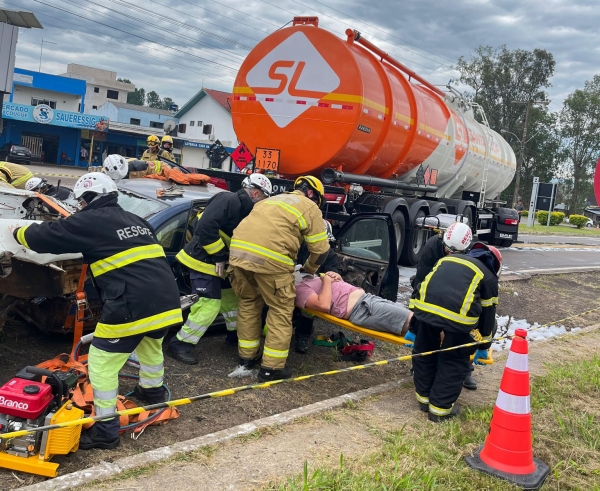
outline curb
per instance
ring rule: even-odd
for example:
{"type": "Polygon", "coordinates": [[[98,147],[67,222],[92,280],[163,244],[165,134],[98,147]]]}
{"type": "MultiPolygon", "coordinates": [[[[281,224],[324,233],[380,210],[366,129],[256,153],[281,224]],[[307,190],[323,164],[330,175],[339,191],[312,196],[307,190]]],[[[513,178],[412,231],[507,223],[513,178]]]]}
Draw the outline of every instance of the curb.
{"type": "Polygon", "coordinates": [[[322,401],[264,418],[182,442],[119,459],[112,463],[104,462],[98,465],[18,489],[22,491],[60,491],[72,489],[99,480],[110,478],[126,471],[150,465],[170,458],[176,455],[195,451],[207,446],[225,442],[237,437],[249,434],[261,429],[289,423],[299,418],[316,414],[325,411],[340,407],[348,401],[359,401],[368,397],[381,394],[400,387],[402,383],[409,381],[410,377],[401,379],[322,401]]]}

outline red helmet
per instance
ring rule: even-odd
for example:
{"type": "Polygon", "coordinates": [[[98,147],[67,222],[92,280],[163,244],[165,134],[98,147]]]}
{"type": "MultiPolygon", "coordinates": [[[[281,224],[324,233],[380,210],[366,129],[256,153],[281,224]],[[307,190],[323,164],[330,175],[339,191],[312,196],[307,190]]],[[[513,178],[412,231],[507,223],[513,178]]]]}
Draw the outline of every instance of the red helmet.
{"type": "Polygon", "coordinates": [[[479,242],[475,242],[473,245],[472,250],[480,248],[486,249],[491,252],[495,259],[495,272],[497,276],[500,276],[502,269],[502,256],[500,252],[496,247],[479,242]]]}

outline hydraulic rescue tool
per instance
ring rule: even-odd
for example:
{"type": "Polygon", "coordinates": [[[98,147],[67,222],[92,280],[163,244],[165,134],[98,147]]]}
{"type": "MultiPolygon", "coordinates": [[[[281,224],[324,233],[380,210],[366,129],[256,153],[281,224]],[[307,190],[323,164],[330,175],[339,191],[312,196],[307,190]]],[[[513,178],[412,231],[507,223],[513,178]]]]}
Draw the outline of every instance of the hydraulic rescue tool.
{"type": "MultiPolygon", "coordinates": [[[[74,406],[68,397],[78,381],[79,374],[73,369],[66,372],[48,370],[36,367],[28,366],[0,388],[0,434],[36,428],[42,426],[68,422],[83,418],[85,412],[74,406]]],[[[78,450],[81,430],[80,425],[33,433],[11,439],[0,439],[0,467],[50,477],[56,477],[59,464],[50,462],[51,458],[56,455],[65,455],[78,450]]]]}

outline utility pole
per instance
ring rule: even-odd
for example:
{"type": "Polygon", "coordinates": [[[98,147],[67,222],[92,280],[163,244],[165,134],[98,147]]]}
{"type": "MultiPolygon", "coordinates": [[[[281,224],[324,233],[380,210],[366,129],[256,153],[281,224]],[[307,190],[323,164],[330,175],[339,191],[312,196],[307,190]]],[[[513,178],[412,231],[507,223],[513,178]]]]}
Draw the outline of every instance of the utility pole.
{"type": "Polygon", "coordinates": [[[529,115],[530,109],[533,104],[539,104],[548,105],[551,101],[538,101],[531,99],[527,101],[512,101],[513,104],[526,104],[525,120],[524,124],[523,135],[520,141],[520,145],[519,158],[517,162],[516,170],[515,185],[512,203],[512,207],[514,208],[517,202],[520,186],[521,170],[524,163],[524,157],[527,132],[529,115]]]}

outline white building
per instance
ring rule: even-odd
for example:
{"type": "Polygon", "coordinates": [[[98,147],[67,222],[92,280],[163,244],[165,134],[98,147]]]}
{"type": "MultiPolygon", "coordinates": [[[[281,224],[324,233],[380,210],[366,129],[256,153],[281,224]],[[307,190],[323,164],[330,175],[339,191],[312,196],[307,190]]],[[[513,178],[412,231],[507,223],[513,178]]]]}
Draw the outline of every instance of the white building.
{"type": "Polygon", "coordinates": [[[95,109],[97,109],[106,102],[110,100],[123,103],[127,103],[127,93],[135,91],[135,85],[130,83],[118,82],[116,72],[75,64],[68,64],[66,73],[61,76],[85,80],[86,82],[86,94],[84,104],[84,112],[88,113],[95,109]]]}
{"type": "Polygon", "coordinates": [[[174,116],[178,121],[178,137],[184,140],[182,149],[183,165],[187,167],[204,168],[209,168],[209,160],[206,156],[206,149],[218,139],[230,152],[239,144],[233,126],[229,101],[231,93],[203,88],[186,103],[174,116]]]}

